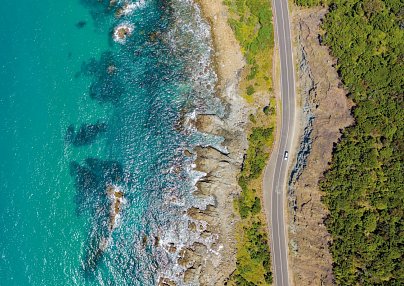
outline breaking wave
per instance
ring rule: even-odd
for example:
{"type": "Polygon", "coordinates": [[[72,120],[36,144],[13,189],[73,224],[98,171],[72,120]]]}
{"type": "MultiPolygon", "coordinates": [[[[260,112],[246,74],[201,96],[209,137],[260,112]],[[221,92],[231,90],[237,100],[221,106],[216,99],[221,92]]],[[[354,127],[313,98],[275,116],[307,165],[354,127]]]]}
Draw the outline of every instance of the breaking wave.
{"type": "MultiPolygon", "coordinates": [[[[74,274],[75,284],[80,285],[84,282],[102,285],[156,285],[160,278],[165,277],[181,285],[185,268],[177,263],[182,249],[190,246],[195,242],[203,243],[209,248],[217,237],[210,235],[200,236],[207,228],[206,222],[192,219],[186,211],[194,206],[202,210],[215,203],[214,198],[194,196],[195,183],[206,174],[194,170],[196,155],[193,150],[197,146],[211,146],[223,152],[228,152],[222,145],[223,138],[199,132],[194,125],[197,114],[224,114],[224,108],[214,91],[217,80],[212,63],[212,45],[209,25],[202,19],[200,9],[190,0],[93,1],[81,0],[96,21],[108,22],[111,47],[99,59],[89,59],[82,67],[80,75],[92,78],[89,95],[94,100],[111,110],[111,116],[101,130],[106,139],[105,147],[107,155],[71,163],[71,175],[75,182],[77,214],[88,217],[90,224],[87,241],[83,242],[82,267],[74,274]],[[120,204],[120,196],[124,197],[124,204],[120,204]]],[[[87,128],[100,125],[87,122],[83,126],[93,133],[87,134],[74,133],[74,125],[68,131],[70,148],[82,148],[85,143],[92,144],[99,136],[97,130],[87,128]],[[85,140],[81,145],[70,144],[76,141],[77,134],[81,134],[85,140]]]]}

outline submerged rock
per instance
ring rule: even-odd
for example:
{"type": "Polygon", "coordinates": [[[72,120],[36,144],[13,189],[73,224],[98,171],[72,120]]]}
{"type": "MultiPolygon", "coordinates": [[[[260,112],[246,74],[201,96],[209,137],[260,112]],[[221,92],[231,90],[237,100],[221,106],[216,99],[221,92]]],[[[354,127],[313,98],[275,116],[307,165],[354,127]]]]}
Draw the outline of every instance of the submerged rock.
{"type": "Polygon", "coordinates": [[[80,29],[86,26],[87,22],[82,20],[76,23],[76,27],[80,29]]]}
{"type": "Polygon", "coordinates": [[[81,146],[88,145],[94,142],[100,134],[105,133],[107,129],[107,123],[98,122],[94,124],[82,124],[76,133],[74,125],[70,125],[67,129],[65,137],[65,141],[77,147],[81,146]]]}

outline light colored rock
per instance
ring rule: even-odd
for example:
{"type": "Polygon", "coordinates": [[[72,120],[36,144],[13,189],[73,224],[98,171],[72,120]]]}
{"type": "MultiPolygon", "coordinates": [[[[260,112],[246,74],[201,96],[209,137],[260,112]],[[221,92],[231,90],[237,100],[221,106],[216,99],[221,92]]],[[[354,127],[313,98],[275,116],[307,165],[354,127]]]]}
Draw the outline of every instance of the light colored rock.
{"type": "MultiPolygon", "coordinates": [[[[200,147],[195,150],[197,154],[196,169],[208,174],[197,183],[198,190],[194,195],[201,196],[214,196],[215,204],[210,206],[205,210],[193,208],[188,211],[188,215],[196,220],[206,221],[208,223],[201,235],[216,238],[210,248],[195,244],[188,251],[181,262],[189,264],[184,276],[184,281],[195,281],[196,276],[198,284],[207,286],[218,285],[224,285],[226,280],[236,267],[236,247],[235,226],[239,219],[238,214],[234,213],[233,202],[234,198],[241,191],[237,183],[237,179],[248,143],[246,136],[246,129],[251,108],[239,94],[238,87],[241,71],[244,66],[244,62],[241,50],[227,21],[227,7],[223,5],[221,1],[209,0],[198,0],[205,17],[211,25],[215,52],[215,65],[219,80],[216,90],[226,108],[226,113],[223,118],[213,115],[197,115],[196,124],[198,131],[219,135],[226,139],[223,144],[227,147],[229,154],[224,154],[213,148],[209,147],[204,148],[200,147]]],[[[198,227],[192,224],[191,228],[198,227]]]]}

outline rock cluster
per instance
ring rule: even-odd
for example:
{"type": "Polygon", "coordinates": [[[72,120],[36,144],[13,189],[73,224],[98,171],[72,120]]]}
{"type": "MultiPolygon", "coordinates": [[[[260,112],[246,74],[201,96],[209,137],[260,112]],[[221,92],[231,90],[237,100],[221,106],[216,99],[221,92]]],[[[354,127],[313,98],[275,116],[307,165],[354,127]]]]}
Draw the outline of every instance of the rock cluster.
{"type": "MultiPolygon", "coordinates": [[[[216,238],[209,248],[199,242],[184,250],[179,261],[183,266],[187,267],[184,277],[184,283],[192,282],[196,276],[199,285],[224,285],[226,280],[236,267],[236,225],[239,219],[238,215],[234,210],[234,198],[241,192],[237,180],[248,144],[246,133],[248,116],[251,112],[251,106],[240,96],[238,87],[241,71],[244,66],[244,62],[241,50],[227,21],[227,8],[219,1],[208,0],[199,2],[205,17],[211,25],[215,52],[216,71],[220,80],[216,88],[218,95],[226,107],[225,117],[221,117],[210,114],[199,114],[196,119],[196,128],[202,132],[218,135],[225,139],[223,143],[228,152],[224,152],[210,147],[196,147],[197,158],[195,164],[197,170],[207,174],[198,181],[195,195],[203,197],[210,196],[215,197],[214,204],[203,210],[194,207],[188,211],[188,215],[197,221],[205,221],[207,225],[201,236],[216,238]]],[[[198,225],[190,223],[188,229],[197,231],[198,225]]]]}

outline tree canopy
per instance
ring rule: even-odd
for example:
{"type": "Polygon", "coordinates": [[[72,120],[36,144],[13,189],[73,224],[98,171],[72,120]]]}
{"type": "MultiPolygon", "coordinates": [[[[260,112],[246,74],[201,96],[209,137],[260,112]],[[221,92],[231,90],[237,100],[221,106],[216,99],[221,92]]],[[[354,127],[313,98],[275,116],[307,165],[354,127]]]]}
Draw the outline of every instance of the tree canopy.
{"type": "MultiPolygon", "coordinates": [[[[321,189],[325,192],[324,201],[331,212],[325,223],[334,240],[330,248],[334,262],[334,273],[337,284],[342,285],[404,285],[404,193],[403,170],[404,139],[403,134],[404,114],[403,110],[404,50],[404,24],[403,19],[404,11],[403,2],[399,0],[330,0],[329,4],[330,10],[322,24],[325,31],[324,43],[330,47],[332,53],[338,60],[337,68],[342,80],[356,105],[353,110],[355,125],[345,130],[341,140],[335,148],[331,166],[321,183],[321,189]]],[[[310,6],[309,1],[299,0],[302,4],[310,6]]]]}

